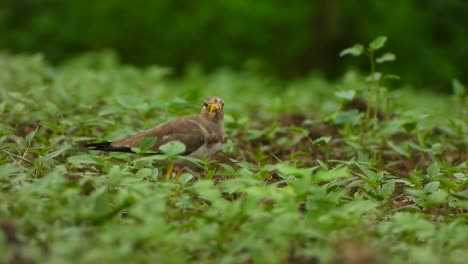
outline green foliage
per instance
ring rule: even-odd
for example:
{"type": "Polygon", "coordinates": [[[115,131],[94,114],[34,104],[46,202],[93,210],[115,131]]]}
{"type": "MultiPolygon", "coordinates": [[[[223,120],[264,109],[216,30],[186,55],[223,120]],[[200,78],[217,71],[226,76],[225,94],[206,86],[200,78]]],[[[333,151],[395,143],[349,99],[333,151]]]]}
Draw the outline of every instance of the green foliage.
{"type": "MultiPolygon", "coordinates": [[[[382,99],[393,98],[384,118],[375,120],[370,133],[361,134],[366,109],[344,107],[369,84],[363,76],[350,72],[334,84],[314,75],[287,82],[279,82],[249,71],[235,72],[223,69],[206,75],[195,68],[179,78],[168,77],[170,69],[154,66],[139,68],[119,64],[111,52],[84,56],[58,67],[51,66],[40,56],[0,55],[0,113],[0,262],[31,261],[37,263],[119,263],[123,262],[186,263],[259,263],[372,261],[390,263],[464,263],[467,257],[468,230],[466,225],[467,191],[468,180],[466,158],[468,124],[453,109],[453,103],[448,97],[404,89],[388,93],[382,99]],[[166,178],[167,162],[179,159],[186,147],[180,142],[171,142],[162,147],[163,155],[89,152],[79,147],[84,142],[99,140],[107,141],[140,131],[177,116],[199,112],[203,97],[217,94],[225,100],[225,126],[228,140],[214,160],[193,160],[198,166],[185,170],[178,181],[166,178]]],[[[361,52],[381,51],[384,41],[380,37],[361,52]]],[[[138,152],[144,154],[158,139],[150,138],[139,145],[138,152]]],[[[391,60],[391,56],[383,54],[382,62],[391,60]]]]}
{"type": "MultiPolygon", "coordinates": [[[[447,80],[458,77],[466,84],[468,52],[465,47],[468,40],[468,26],[466,18],[468,4],[465,0],[387,1],[361,0],[295,1],[286,4],[280,0],[259,1],[235,0],[176,1],[166,0],[141,0],[136,3],[124,0],[77,1],[69,0],[5,0],[0,3],[0,48],[15,52],[42,52],[55,62],[62,62],[83,52],[113,49],[124,62],[140,65],[157,64],[171,66],[178,73],[183,72],[196,63],[210,70],[226,66],[241,69],[272,73],[285,77],[298,76],[318,68],[329,76],[340,77],[345,66],[336,65],[336,55],[340,49],[356,40],[366,40],[384,32],[392,41],[392,49],[402,61],[397,65],[385,65],[386,70],[394,72],[404,80],[426,89],[435,89],[450,92],[450,84],[447,80]]],[[[360,52],[357,47],[348,51],[356,55],[360,52]]],[[[386,41],[382,39],[372,45],[377,47],[386,41]]]]}
{"type": "Polygon", "coordinates": [[[364,46],[360,44],[355,44],[355,45],[340,52],[340,56],[350,55],[354,56],[358,56],[361,55],[364,50],[364,46]]]}

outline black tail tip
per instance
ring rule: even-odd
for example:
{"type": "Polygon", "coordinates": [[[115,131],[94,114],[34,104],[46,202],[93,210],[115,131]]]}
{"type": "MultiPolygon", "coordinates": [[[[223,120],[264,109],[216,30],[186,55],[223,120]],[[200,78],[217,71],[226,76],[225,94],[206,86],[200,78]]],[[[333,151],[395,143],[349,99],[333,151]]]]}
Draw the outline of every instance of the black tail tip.
{"type": "Polygon", "coordinates": [[[89,150],[107,151],[110,152],[121,152],[134,153],[134,151],[132,151],[130,147],[115,147],[111,145],[111,142],[102,142],[100,143],[91,143],[85,144],[85,147],[89,150]]]}
{"type": "Polygon", "coordinates": [[[98,143],[88,143],[84,145],[84,146],[90,150],[104,150],[102,151],[110,150],[112,147],[110,142],[102,142],[98,143]]]}

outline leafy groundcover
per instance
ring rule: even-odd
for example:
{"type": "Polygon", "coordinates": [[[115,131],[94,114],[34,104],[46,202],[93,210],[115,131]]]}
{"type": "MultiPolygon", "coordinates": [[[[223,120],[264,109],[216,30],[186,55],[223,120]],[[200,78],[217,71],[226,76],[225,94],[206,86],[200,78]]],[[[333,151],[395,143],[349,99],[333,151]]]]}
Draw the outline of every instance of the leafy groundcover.
{"type": "MultiPolygon", "coordinates": [[[[170,69],[157,66],[140,68],[119,64],[111,53],[85,55],[60,66],[51,66],[39,55],[0,55],[0,262],[5,263],[464,263],[468,259],[467,190],[468,129],[463,85],[454,80],[454,95],[441,95],[408,88],[388,89],[376,70],[367,78],[351,71],[332,83],[316,74],[296,80],[282,81],[254,72],[234,72],[226,68],[207,74],[195,66],[181,76],[172,76],[170,69]],[[180,159],[176,149],[167,148],[170,153],[158,158],[141,154],[89,152],[81,146],[86,142],[112,140],[147,129],[163,121],[200,111],[204,96],[219,95],[224,99],[226,139],[222,151],[209,160],[194,160],[194,166],[186,169],[178,181],[166,175],[167,165],[161,159],[180,159]]],[[[355,46],[341,55],[359,55],[363,47],[355,46]]],[[[379,61],[393,60],[394,56],[386,54],[379,61]]]]}

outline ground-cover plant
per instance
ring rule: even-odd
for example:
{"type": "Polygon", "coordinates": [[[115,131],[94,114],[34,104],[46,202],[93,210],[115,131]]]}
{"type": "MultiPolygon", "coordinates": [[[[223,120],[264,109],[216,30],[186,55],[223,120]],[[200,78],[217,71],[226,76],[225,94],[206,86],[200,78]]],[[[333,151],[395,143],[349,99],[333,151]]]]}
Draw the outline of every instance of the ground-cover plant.
{"type": "MultiPolygon", "coordinates": [[[[467,146],[468,123],[453,107],[453,102],[448,96],[416,93],[407,88],[388,92],[390,116],[372,125],[372,133],[360,134],[367,109],[348,96],[345,92],[366,85],[361,76],[351,72],[333,84],[315,74],[300,80],[284,82],[247,72],[234,72],[224,69],[207,75],[195,67],[181,78],[172,78],[169,69],[157,66],[138,68],[119,64],[113,56],[105,53],[80,58],[58,67],[51,66],[42,57],[1,54],[0,60],[0,262],[65,263],[69,262],[244,263],[403,263],[463,263],[468,256],[467,200],[467,146]],[[199,111],[198,101],[209,95],[221,95],[225,101],[225,123],[227,138],[222,151],[211,160],[196,160],[197,165],[183,174],[178,181],[166,178],[166,165],[158,163],[158,159],[178,159],[178,146],[173,146],[164,157],[146,156],[144,143],[138,150],[139,154],[89,152],[79,146],[90,140],[111,140],[149,128],[167,119],[199,111]],[[334,96],[338,88],[342,91],[339,97],[334,96]]],[[[457,92],[458,107],[466,106],[457,92]]]]}

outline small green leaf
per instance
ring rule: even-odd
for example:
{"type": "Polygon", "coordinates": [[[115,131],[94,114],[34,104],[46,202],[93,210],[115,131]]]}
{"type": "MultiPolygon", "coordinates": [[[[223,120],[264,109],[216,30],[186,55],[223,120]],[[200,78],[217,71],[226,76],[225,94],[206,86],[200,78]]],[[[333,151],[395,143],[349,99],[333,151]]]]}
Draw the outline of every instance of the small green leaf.
{"type": "Polygon", "coordinates": [[[0,136],[7,135],[13,135],[16,130],[11,126],[4,124],[0,124],[0,136]]]}
{"type": "Polygon", "coordinates": [[[369,75],[368,77],[367,75],[366,81],[369,82],[373,82],[381,80],[382,76],[382,73],[378,72],[374,72],[374,73],[369,75]]]}
{"type": "Polygon", "coordinates": [[[178,182],[183,185],[187,184],[192,178],[193,180],[193,175],[188,173],[183,173],[180,177],[178,182]]]}
{"type": "Polygon", "coordinates": [[[117,165],[113,165],[115,166],[111,167],[108,173],[109,184],[112,186],[116,186],[119,185],[124,176],[123,172],[117,165]]]}
{"type": "Polygon", "coordinates": [[[216,202],[214,201],[221,200],[221,195],[219,189],[214,186],[214,182],[209,180],[198,180],[193,186],[193,188],[200,197],[209,201],[216,202]]]}
{"type": "Polygon", "coordinates": [[[123,107],[129,109],[136,109],[141,108],[141,107],[146,105],[146,104],[142,98],[131,96],[121,96],[117,98],[117,102],[123,107]]]}
{"type": "Polygon", "coordinates": [[[347,48],[340,52],[339,56],[342,57],[346,55],[358,56],[361,55],[364,49],[363,45],[359,44],[355,44],[354,46],[347,48]]]}
{"type": "Polygon", "coordinates": [[[122,107],[114,106],[109,106],[111,107],[106,107],[101,110],[98,114],[100,116],[104,116],[114,114],[120,113],[124,112],[122,107]]]}
{"type": "Polygon", "coordinates": [[[384,54],[383,55],[376,59],[376,62],[380,64],[381,63],[392,61],[394,61],[396,58],[395,54],[391,53],[392,52],[388,52],[384,54]]]}
{"type": "Polygon", "coordinates": [[[462,181],[467,179],[468,173],[456,172],[458,173],[455,173],[452,175],[460,181],[462,181]]]}
{"type": "Polygon", "coordinates": [[[156,138],[154,137],[146,137],[141,140],[138,146],[141,150],[147,150],[155,145],[156,141],[156,138]]]}
{"type": "Polygon", "coordinates": [[[382,186],[378,192],[378,194],[382,195],[385,199],[386,198],[390,197],[393,193],[395,189],[395,181],[390,181],[386,183],[382,185],[382,186]]]}
{"type": "Polygon", "coordinates": [[[329,169],[328,165],[324,162],[320,160],[317,160],[317,162],[320,166],[322,169],[328,170],[329,169]]]}
{"type": "Polygon", "coordinates": [[[326,170],[322,170],[315,174],[315,179],[320,182],[326,181],[330,181],[337,178],[345,178],[350,177],[352,176],[350,172],[347,168],[338,168],[340,169],[326,170]]]}
{"type": "Polygon", "coordinates": [[[50,160],[58,156],[70,148],[69,146],[64,146],[58,150],[54,151],[43,156],[40,159],[41,162],[45,162],[50,160]]]}
{"type": "Polygon", "coordinates": [[[438,143],[436,143],[431,146],[431,152],[435,155],[437,155],[442,154],[443,150],[444,150],[442,144],[438,143]]]}
{"type": "Polygon", "coordinates": [[[387,74],[383,76],[383,79],[388,80],[400,80],[400,76],[393,74],[387,74]]]}
{"type": "Polygon", "coordinates": [[[438,190],[440,183],[439,181],[434,181],[432,182],[431,182],[425,185],[423,190],[428,193],[432,193],[438,190]]]}
{"type": "Polygon", "coordinates": [[[439,205],[447,202],[448,193],[443,190],[438,190],[433,192],[427,197],[427,202],[435,206],[435,205],[439,205]]]}
{"type": "Polygon", "coordinates": [[[88,154],[82,154],[84,155],[80,155],[72,156],[67,159],[69,163],[76,165],[79,164],[97,164],[97,163],[94,157],[88,154]]]}
{"type": "Polygon", "coordinates": [[[335,96],[339,97],[338,98],[350,101],[351,100],[355,97],[356,93],[356,91],[354,90],[346,90],[342,91],[339,91],[335,92],[335,96]]]}
{"type": "Polygon", "coordinates": [[[380,36],[375,39],[369,44],[369,50],[374,51],[379,49],[383,47],[385,44],[387,40],[387,37],[385,36],[380,36]]]}
{"type": "Polygon", "coordinates": [[[438,178],[438,177],[440,173],[440,168],[437,162],[435,162],[427,168],[427,173],[429,178],[434,179],[438,178]]]}
{"type": "Polygon", "coordinates": [[[405,122],[402,126],[405,130],[405,131],[409,133],[413,131],[417,126],[417,122],[415,121],[407,121],[409,122],[405,122]]]}
{"type": "Polygon", "coordinates": [[[0,113],[1,115],[4,111],[6,107],[6,101],[5,101],[1,103],[0,106],[0,113]]]}
{"type": "Polygon", "coordinates": [[[2,165],[4,166],[0,166],[0,179],[9,177],[23,170],[23,168],[19,167],[15,167],[7,165],[2,165]]]}
{"type": "Polygon", "coordinates": [[[464,96],[466,91],[464,86],[456,79],[455,78],[452,82],[452,87],[454,95],[458,97],[462,97],[464,96]]]}
{"type": "Polygon", "coordinates": [[[402,147],[395,144],[391,141],[388,141],[387,143],[388,145],[392,150],[405,157],[408,158],[410,157],[410,151],[407,150],[402,147]]]}
{"type": "Polygon", "coordinates": [[[94,202],[93,211],[93,217],[96,217],[96,215],[103,215],[107,212],[109,208],[109,204],[108,193],[102,189],[97,191],[88,199],[94,202]]]}
{"type": "Polygon", "coordinates": [[[146,137],[148,138],[143,138],[138,145],[138,147],[132,148],[131,148],[133,152],[138,153],[145,154],[147,154],[156,153],[152,150],[149,149],[154,146],[155,143],[156,145],[156,138],[154,137],[146,137]]]}
{"type": "Polygon", "coordinates": [[[453,195],[453,196],[468,200],[468,189],[465,190],[454,194],[453,195]]]}
{"type": "Polygon", "coordinates": [[[304,177],[311,175],[311,174],[313,170],[312,168],[298,168],[290,164],[284,163],[280,163],[276,165],[275,168],[279,173],[285,175],[285,176],[304,177]]]}
{"type": "Polygon", "coordinates": [[[159,147],[159,149],[163,152],[169,156],[173,156],[184,153],[186,149],[185,145],[182,142],[178,141],[171,141],[159,147]]]}
{"type": "Polygon", "coordinates": [[[321,137],[315,140],[314,141],[315,144],[321,146],[325,146],[329,144],[332,138],[333,137],[321,137]]]}
{"type": "MultiPolygon", "coordinates": [[[[153,155],[147,156],[140,158],[136,159],[135,162],[150,162],[154,161],[167,160],[169,159],[169,155],[163,154],[159,154],[157,155],[153,155]]],[[[133,151],[133,148],[132,149],[133,151]]]]}
{"type": "Polygon", "coordinates": [[[148,168],[143,168],[139,170],[138,171],[136,174],[137,177],[140,178],[145,178],[151,176],[153,174],[153,170],[148,168]]]}
{"type": "Polygon", "coordinates": [[[357,125],[361,123],[361,121],[364,116],[364,114],[354,109],[353,110],[345,111],[338,112],[334,120],[334,123],[339,125],[344,124],[357,125]]]}

